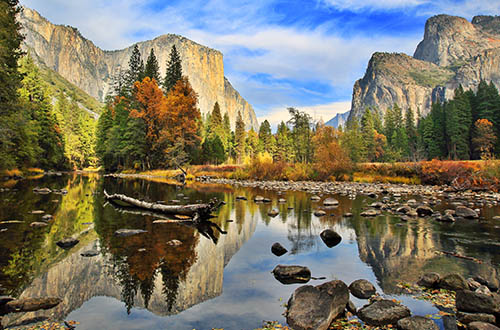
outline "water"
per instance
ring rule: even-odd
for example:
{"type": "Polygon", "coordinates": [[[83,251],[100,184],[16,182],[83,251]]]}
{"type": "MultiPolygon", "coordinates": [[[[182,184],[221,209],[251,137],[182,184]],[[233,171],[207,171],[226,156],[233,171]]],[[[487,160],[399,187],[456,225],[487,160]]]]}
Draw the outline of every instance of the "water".
{"type": "MultiPolygon", "coordinates": [[[[481,222],[462,220],[454,224],[445,224],[422,219],[401,223],[398,217],[385,216],[369,219],[358,216],[362,208],[375,200],[362,195],[353,200],[340,196],[333,196],[340,201],[339,207],[327,211],[328,216],[319,218],[312,214],[321,203],[310,202],[310,194],[302,192],[287,192],[279,195],[275,192],[218,185],[198,184],[185,187],[136,179],[120,179],[77,174],[60,177],[55,176],[2,184],[11,191],[0,192],[0,221],[17,220],[24,222],[0,224],[0,248],[0,293],[26,297],[51,296],[61,297],[64,301],[53,310],[7,316],[3,321],[13,324],[49,317],[81,322],[76,329],[253,329],[261,326],[263,320],[276,320],[284,323],[284,305],[298,285],[284,285],[274,279],[271,270],[278,264],[295,264],[309,267],[314,277],[343,280],[348,284],[361,277],[370,280],[384,296],[400,300],[417,315],[436,314],[439,310],[431,304],[401,293],[396,285],[400,282],[415,282],[424,271],[436,271],[443,274],[457,272],[467,277],[479,274],[485,277],[496,276],[500,259],[500,223],[490,219],[500,212],[499,207],[483,209],[484,218],[481,222]],[[226,202],[212,221],[228,233],[223,234],[213,227],[198,229],[188,225],[174,223],[152,224],[158,217],[123,212],[104,202],[102,189],[110,193],[122,193],[140,199],[166,202],[175,199],[183,203],[209,200],[214,197],[226,202]],[[325,246],[318,235],[324,228],[334,228],[342,237],[342,242],[332,249],[325,246]],[[42,210],[54,217],[45,228],[30,228],[29,223],[40,220],[43,214],[30,214],[34,210],[42,210]],[[454,251],[486,261],[481,264],[435,253],[438,251],[454,251]],[[54,245],[58,240],[72,236],[78,237],[80,243],[70,250],[64,250],[54,245]],[[124,238],[117,237],[112,234],[120,228],[144,229],[147,233],[124,238]],[[32,189],[37,186],[68,190],[67,194],[33,194],[32,189]],[[275,242],[279,242],[290,251],[280,258],[270,253],[270,246],[275,242]],[[256,194],[271,198],[273,204],[256,204],[252,200],[256,194]],[[276,218],[270,218],[266,213],[275,206],[281,212],[276,218]],[[94,249],[100,253],[93,257],[84,257],[79,254],[94,249]],[[181,246],[166,244],[174,239],[182,242],[181,246]],[[236,201],[235,196],[246,196],[249,201],[236,201]],[[353,218],[341,217],[346,212],[355,213],[353,218]],[[286,204],[277,204],[277,198],[286,198],[286,204]]],[[[367,302],[352,298],[358,308],[367,302]]],[[[326,280],[312,280],[309,284],[318,285],[326,280]]],[[[440,210],[448,205],[439,205],[440,210]]]]}

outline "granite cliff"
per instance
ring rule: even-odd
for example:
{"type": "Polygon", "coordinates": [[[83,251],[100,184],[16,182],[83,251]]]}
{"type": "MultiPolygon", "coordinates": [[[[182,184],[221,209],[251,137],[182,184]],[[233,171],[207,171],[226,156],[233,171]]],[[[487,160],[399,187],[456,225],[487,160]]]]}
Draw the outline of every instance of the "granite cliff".
{"type": "MultiPolygon", "coordinates": [[[[51,69],[98,100],[102,102],[110,90],[113,78],[121,70],[126,70],[134,45],[124,49],[111,51],[102,50],[80,34],[78,30],[73,27],[53,24],[44,18],[34,10],[25,7],[19,16],[19,20],[23,27],[22,32],[25,36],[23,48],[31,53],[37,62],[51,69]]],[[[155,51],[160,67],[160,73],[164,75],[167,60],[172,46],[175,45],[180,53],[184,74],[188,76],[189,80],[199,97],[198,105],[203,115],[210,112],[217,100],[223,112],[228,112],[233,128],[236,118],[237,112],[241,111],[244,120],[248,128],[252,127],[257,128],[258,124],[252,106],[245,101],[224,76],[223,56],[221,52],[198,44],[181,36],[171,34],[167,34],[137,44],[143,58],[147,58],[151,48],[155,51]]]]}
{"type": "Polygon", "coordinates": [[[375,53],[370,60],[364,77],[356,82],[353,88],[353,92],[350,118],[360,118],[367,107],[375,107],[382,113],[396,102],[404,110],[411,108],[415,110],[419,109],[423,115],[430,111],[431,102],[452,98],[455,89],[461,84],[466,89],[476,89],[481,79],[492,82],[500,88],[500,17],[488,16],[476,16],[470,22],[463,18],[445,15],[438,15],[428,19],[426,23],[424,37],[417,47],[413,57],[402,54],[375,53]]]}

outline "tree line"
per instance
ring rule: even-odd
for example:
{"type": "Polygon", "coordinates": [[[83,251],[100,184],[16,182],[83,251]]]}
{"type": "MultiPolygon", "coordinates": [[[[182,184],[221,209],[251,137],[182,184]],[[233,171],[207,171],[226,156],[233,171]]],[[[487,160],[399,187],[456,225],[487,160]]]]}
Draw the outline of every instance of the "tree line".
{"type": "Polygon", "coordinates": [[[401,108],[396,104],[391,108],[387,109],[383,116],[375,108],[367,108],[360,120],[352,120],[347,123],[344,135],[344,145],[348,150],[350,157],[353,161],[378,162],[405,161],[414,161],[436,159],[469,160],[495,157],[500,155],[500,96],[495,84],[481,80],[476,91],[470,90],[464,91],[461,85],[455,90],[453,99],[442,102],[434,102],[428,115],[422,116],[417,108],[416,115],[410,107],[404,114],[401,108]]]}
{"type": "Polygon", "coordinates": [[[22,51],[20,47],[23,37],[20,32],[21,27],[15,16],[21,11],[17,0],[0,1],[0,28],[2,32],[0,39],[0,169],[5,169],[39,167],[45,169],[67,169],[86,166],[96,162],[93,151],[94,135],[93,118],[79,107],[73,96],[69,97],[61,92],[57,96],[43,80],[39,70],[30,56],[22,51]],[[53,100],[57,100],[54,107],[53,100]]]}

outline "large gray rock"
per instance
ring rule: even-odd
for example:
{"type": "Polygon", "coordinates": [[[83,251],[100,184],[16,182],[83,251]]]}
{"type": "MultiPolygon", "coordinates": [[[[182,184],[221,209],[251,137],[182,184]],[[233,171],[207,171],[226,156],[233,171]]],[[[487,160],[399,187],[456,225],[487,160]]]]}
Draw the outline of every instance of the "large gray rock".
{"type": "Polygon", "coordinates": [[[442,278],[439,282],[439,287],[444,289],[456,291],[461,290],[465,290],[469,289],[469,286],[467,281],[464,277],[459,274],[449,274],[442,278]]]}
{"type": "Polygon", "coordinates": [[[352,295],[353,295],[357,298],[362,299],[367,299],[369,298],[376,293],[376,289],[373,284],[368,281],[364,279],[358,279],[353,282],[349,285],[349,289],[352,295]]]}
{"type": "Polygon", "coordinates": [[[390,324],[396,324],[397,321],[406,317],[409,317],[411,314],[410,310],[405,306],[396,303],[390,300],[380,300],[368,305],[363,306],[358,312],[358,317],[363,321],[371,325],[375,325],[380,326],[390,324]]]}
{"type": "Polygon", "coordinates": [[[464,324],[468,324],[474,322],[480,322],[495,323],[496,319],[495,315],[483,313],[469,313],[458,311],[456,314],[457,320],[464,324]]]}
{"type": "Polygon", "coordinates": [[[455,212],[456,216],[470,219],[474,219],[479,217],[479,216],[476,211],[473,210],[464,206],[457,206],[455,212]]]}
{"type": "Polygon", "coordinates": [[[457,310],[467,312],[475,313],[479,313],[494,314],[500,312],[500,300],[498,295],[489,295],[471,291],[469,290],[461,290],[456,292],[456,304],[457,310]]]}
{"type": "Polygon", "coordinates": [[[468,330],[500,330],[500,328],[499,328],[492,324],[484,322],[471,322],[467,327],[468,330]]]}
{"type": "Polygon", "coordinates": [[[432,272],[428,272],[430,273],[426,273],[418,280],[417,284],[421,286],[423,286],[427,288],[434,288],[438,286],[440,280],[440,276],[438,273],[432,272]]]}
{"type": "Polygon", "coordinates": [[[326,330],[334,319],[340,315],[345,309],[349,300],[349,292],[345,283],[339,280],[335,280],[315,287],[309,285],[298,288],[292,295],[288,302],[288,306],[286,316],[287,322],[292,329],[296,330],[326,330]]]}
{"type": "Polygon", "coordinates": [[[284,284],[306,283],[311,279],[311,274],[310,270],[306,267],[295,265],[287,266],[289,265],[277,265],[272,272],[275,278],[280,282],[284,284]]]}
{"type": "Polygon", "coordinates": [[[413,316],[411,317],[407,317],[399,320],[397,323],[398,328],[402,330],[439,330],[439,328],[435,322],[428,318],[420,316],[413,316]]]}
{"type": "Polygon", "coordinates": [[[421,217],[428,216],[432,215],[434,212],[430,207],[425,205],[421,205],[416,208],[417,215],[421,217]]]}
{"type": "Polygon", "coordinates": [[[337,245],[341,242],[342,238],[338,233],[331,229],[326,229],[320,233],[320,236],[323,241],[329,248],[333,247],[337,245]]]}
{"type": "Polygon", "coordinates": [[[334,198],[327,198],[323,201],[323,205],[326,206],[334,206],[339,205],[339,201],[334,198]]]}

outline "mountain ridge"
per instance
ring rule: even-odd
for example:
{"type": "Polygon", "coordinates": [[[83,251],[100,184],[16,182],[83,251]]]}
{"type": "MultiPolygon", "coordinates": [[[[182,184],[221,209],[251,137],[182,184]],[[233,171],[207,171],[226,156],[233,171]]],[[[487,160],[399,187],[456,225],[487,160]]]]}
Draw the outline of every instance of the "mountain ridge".
{"type": "Polygon", "coordinates": [[[212,111],[215,101],[219,102],[223,113],[228,112],[233,128],[236,120],[237,112],[240,111],[247,128],[257,128],[258,124],[253,108],[231,85],[225,82],[223,56],[220,51],[201,45],[182,36],[171,34],[165,34],[150,40],[142,41],[128,47],[117,50],[103,50],[95,45],[92,41],[84,37],[77,28],[65,25],[56,25],[50,22],[36,11],[24,6],[18,18],[23,28],[22,32],[26,36],[22,48],[29,51],[37,62],[41,63],[58,73],[70,82],[83,90],[96,99],[102,102],[111,89],[113,78],[120,70],[125,71],[128,67],[128,62],[134,45],[138,45],[141,55],[145,59],[153,47],[160,67],[160,73],[164,75],[169,54],[172,46],[176,46],[182,60],[182,70],[199,96],[198,105],[203,115],[212,111]]]}

